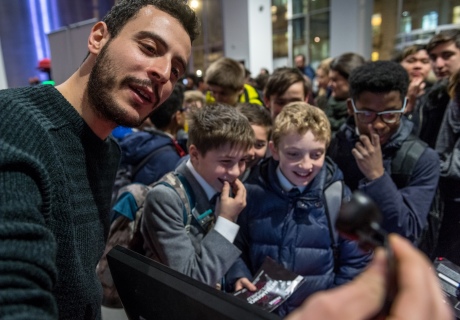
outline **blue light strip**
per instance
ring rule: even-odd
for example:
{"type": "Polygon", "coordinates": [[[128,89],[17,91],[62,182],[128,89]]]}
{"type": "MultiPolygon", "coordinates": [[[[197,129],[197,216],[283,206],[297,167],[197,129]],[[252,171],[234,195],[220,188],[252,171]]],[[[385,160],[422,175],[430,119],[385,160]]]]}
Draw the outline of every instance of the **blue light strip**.
{"type": "Polygon", "coordinates": [[[31,31],[33,36],[37,62],[44,58],[50,58],[50,53],[48,41],[46,34],[59,27],[59,17],[57,4],[56,0],[28,0],[28,6],[30,14],[30,18],[32,29],[31,31]],[[52,10],[50,18],[50,9],[52,10]],[[50,21],[52,17],[54,21],[50,21]]]}
{"type": "Polygon", "coordinates": [[[29,0],[29,5],[30,15],[32,27],[32,32],[34,37],[34,41],[36,50],[36,55],[37,61],[43,59],[44,55],[42,43],[40,33],[41,28],[39,27],[36,4],[35,5],[35,0],[29,0]]]}
{"type": "Polygon", "coordinates": [[[44,53],[44,57],[50,57],[48,46],[49,48],[49,46],[46,35],[48,33],[51,31],[50,24],[49,13],[48,9],[47,0],[39,0],[40,2],[41,17],[42,17],[41,21],[42,21],[42,29],[41,35],[43,43],[42,49],[44,53]]]}
{"type": "Polygon", "coordinates": [[[62,26],[61,25],[60,17],[57,2],[57,0],[51,0],[50,3],[51,11],[52,23],[53,21],[52,26],[53,30],[57,29],[62,26]]]}

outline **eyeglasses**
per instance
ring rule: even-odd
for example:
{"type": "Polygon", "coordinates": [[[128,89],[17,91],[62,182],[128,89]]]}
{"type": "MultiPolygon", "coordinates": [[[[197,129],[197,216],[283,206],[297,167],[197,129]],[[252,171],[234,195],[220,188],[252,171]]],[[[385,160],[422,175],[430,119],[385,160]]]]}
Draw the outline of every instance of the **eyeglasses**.
{"type": "Polygon", "coordinates": [[[370,111],[366,110],[357,110],[353,99],[351,100],[354,112],[356,115],[358,120],[362,123],[368,124],[373,122],[378,116],[384,122],[388,124],[392,124],[396,122],[401,116],[404,112],[406,107],[407,101],[405,97],[402,109],[398,110],[394,110],[379,112],[370,111]]]}

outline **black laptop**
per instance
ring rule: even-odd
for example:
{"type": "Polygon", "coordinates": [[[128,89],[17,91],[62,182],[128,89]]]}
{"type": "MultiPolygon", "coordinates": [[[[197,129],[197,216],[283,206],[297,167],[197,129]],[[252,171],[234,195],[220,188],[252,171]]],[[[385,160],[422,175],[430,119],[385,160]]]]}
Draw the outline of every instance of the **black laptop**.
{"type": "Polygon", "coordinates": [[[113,279],[127,315],[132,320],[138,319],[153,320],[173,320],[177,319],[218,320],[243,320],[248,319],[252,320],[265,319],[280,320],[280,317],[261,309],[231,295],[217,290],[130,250],[117,245],[108,253],[107,258],[113,279]]]}

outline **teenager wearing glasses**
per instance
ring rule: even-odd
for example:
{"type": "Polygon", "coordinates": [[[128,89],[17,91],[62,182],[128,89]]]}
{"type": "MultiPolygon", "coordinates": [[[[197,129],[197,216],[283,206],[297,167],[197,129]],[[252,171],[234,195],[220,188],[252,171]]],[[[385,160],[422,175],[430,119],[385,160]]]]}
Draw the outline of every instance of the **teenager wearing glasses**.
{"type": "Polygon", "coordinates": [[[439,159],[435,151],[427,146],[411,133],[413,125],[404,115],[407,102],[406,96],[409,82],[407,71],[396,62],[386,61],[367,62],[352,72],[349,79],[350,87],[350,97],[347,102],[349,116],[346,123],[337,134],[329,149],[329,154],[343,172],[346,184],[353,190],[357,189],[369,195],[379,206],[384,216],[382,226],[389,232],[398,233],[416,243],[427,223],[427,217],[439,178],[439,159]],[[404,160],[412,161],[410,173],[404,181],[395,172],[396,155],[407,149],[402,147],[404,142],[411,143],[423,149],[421,155],[416,157],[407,156],[404,160]]]}

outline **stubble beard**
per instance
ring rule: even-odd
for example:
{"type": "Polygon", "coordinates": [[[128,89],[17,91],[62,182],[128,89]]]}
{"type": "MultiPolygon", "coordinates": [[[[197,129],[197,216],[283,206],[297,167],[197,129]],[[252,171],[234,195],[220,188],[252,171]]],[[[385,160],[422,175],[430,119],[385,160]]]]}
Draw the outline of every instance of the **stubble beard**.
{"type": "Polygon", "coordinates": [[[129,113],[115,100],[112,94],[115,91],[134,80],[130,77],[126,77],[117,85],[116,75],[118,68],[112,61],[109,56],[108,50],[110,46],[111,40],[101,49],[100,53],[97,57],[94,65],[91,71],[88,82],[86,91],[90,108],[95,112],[98,117],[114,122],[119,126],[132,127],[137,127],[141,125],[147,117],[143,119],[141,119],[130,117],[129,113]]]}

